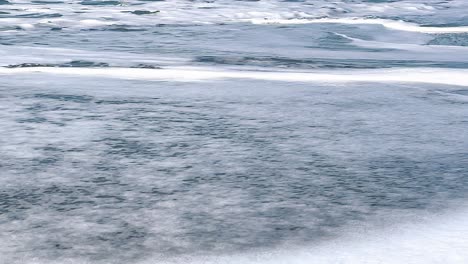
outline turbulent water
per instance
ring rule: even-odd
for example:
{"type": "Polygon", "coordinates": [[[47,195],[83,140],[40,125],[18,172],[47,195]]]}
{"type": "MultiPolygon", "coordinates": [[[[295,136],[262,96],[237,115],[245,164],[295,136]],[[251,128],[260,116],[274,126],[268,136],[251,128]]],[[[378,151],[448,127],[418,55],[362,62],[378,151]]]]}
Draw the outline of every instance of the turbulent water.
{"type": "Polygon", "coordinates": [[[0,0],[0,264],[215,263],[239,264],[374,263],[468,263],[468,1],[464,0],[243,0],[82,0],[0,0]]]}

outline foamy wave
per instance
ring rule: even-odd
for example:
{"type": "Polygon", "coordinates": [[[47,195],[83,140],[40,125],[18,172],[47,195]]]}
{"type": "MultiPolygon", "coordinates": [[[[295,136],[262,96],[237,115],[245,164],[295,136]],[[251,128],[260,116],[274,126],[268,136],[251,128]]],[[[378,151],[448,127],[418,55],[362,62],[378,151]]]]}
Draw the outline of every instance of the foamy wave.
{"type": "Polygon", "coordinates": [[[423,26],[413,23],[403,21],[399,21],[384,19],[377,19],[355,18],[321,18],[319,19],[255,19],[245,20],[255,24],[322,24],[326,23],[368,25],[381,25],[389,29],[403,31],[424,33],[431,34],[454,33],[468,33],[468,26],[452,27],[437,27],[423,26]]]}
{"type": "Polygon", "coordinates": [[[414,52],[422,52],[443,53],[445,57],[449,55],[446,53],[452,52],[453,58],[459,57],[461,52],[468,52],[468,47],[464,46],[435,45],[428,45],[405,43],[398,43],[377,41],[365,40],[351,37],[344,34],[334,33],[335,34],[351,41],[353,45],[360,47],[367,48],[390,49],[404,50],[414,52]]]}
{"type": "MultiPolygon", "coordinates": [[[[468,241],[468,212],[464,210],[440,217],[422,217],[422,221],[418,223],[412,223],[379,230],[368,230],[357,226],[352,234],[345,234],[341,237],[298,248],[293,248],[285,246],[276,249],[216,256],[217,255],[200,256],[200,255],[169,258],[156,255],[148,257],[144,260],[133,262],[139,264],[256,264],[308,264],[312,263],[329,264],[333,263],[356,264],[440,264],[468,264],[468,252],[466,248],[468,241]]],[[[22,261],[12,263],[33,264],[91,264],[92,262],[73,258],[57,260],[43,260],[29,256],[22,259],[22,261]]]]}
{"type": "Polygon", "coordinates": [[[284,71],[251,71],[219,70],[199,67],[195,68],[177,67],[161,69],[119,68],[71,68],[49,67],[28,67],[26,68],[0,68],[0,74],[32,74],[37,73],[76,76],[84,76],[143,80],[164,80],[186,82],[203,81],[225,79],[244,79],[274,81],[297,82],[323,82],[327,83],[358,82],[394,82],[427,83],[451,85],[468,86],[468,69],[448,69],[436,68],[412,69],[408,68],[382,69],[363,70],[329,71],[298,72],[284,71]]]}
{"type": "Polygon", "coordinates": [[[53,47],[15,46],[9,46],[1,46],[0,52],[0,56],[2,59],[0,62],[0,67],[5,66],[26,63],[47,63],[52,64],[69,62],[73,60],[100,61],[104,61],[111,64],[116,64],[120,66],[128,66],[133,63],[144,63],[160,65],[178,65],[190,62],[190,58],[160,56],[156,54],[144,54],[109,51],[101,51],[74,49],[53,47]]]}
{"type": "MultiPolygon", "coordinates": [[[[231,264],[281,264],[298,264],[315,263],[326,264],[330,263],[363,264],[372,264],[376,263],[385,264],[464,264],[468,263],[468,252],[465,248],[468,244],[468,212],[464,211],[452,214],[441,219],[426,221],[419,224],[413,224],[375,232],[362,230],[362,234],[354,234],[347,237],[300,249],[284,249],[256,254],[248,254],[217,257],[191,258],[164,263],[177,263],[212,264],[216,263],[231,264]]],[[[147,261],[146,263],[158,263],[147,261]]]]}
{"type": "MultiPolygon", "coordinates": [[[[4,26],[17,27],[23,30],[29,30],[45,28],[81,29],[98,28],[115,25],[122,25],[138,27],[145,27],[160,23],[167,24],[202,24],[235,23],[246,20],[261,24],[265,23],[264,18],[268,18],[268,23],[305,23],[305,21],[312,21],[319,17],[339,17],[343,15],[359,17],[377,16],[393,16],[438,15],[449,21],[453,21],[458,18],[462,20],[465,14],[466,4],[460,1],[416,3],[415,1],[403,1],[379,3],[374,3],[342,1],[282,1],[277,0],[263,1],[245,1],[241,4],[237,1],[218,0],[214,1],[185,1],[181,0],[165,1],[146,1],[129,0],[125,1],[114,1],[120,4],[113,4],[93,5],[82,5],[83,1],[69,1],[65,3],[56,3],[52,5],[39,5],[26,1],[9,1],[15,4],[4,8],[17,18],[0,18],[0,28],[4,26]],[[148,12],[139,15],[138,11],[148,12]],[[32,11],[37,15],[30,16],[32,11]]],[[[435,33],[440,33],[441,29],[434,27],[424,27],[423,31],[429,31],[435,33]]],[[[346,20],[351,18],[326,18],[330,20],[346,20]]],[[[417,24],[411,29],[419,32],[417,24]]],[[[397,24],[388,26],[400,28],[397,24]]],[[[453,29],[457,34],[459,29],[453,29]]]]}

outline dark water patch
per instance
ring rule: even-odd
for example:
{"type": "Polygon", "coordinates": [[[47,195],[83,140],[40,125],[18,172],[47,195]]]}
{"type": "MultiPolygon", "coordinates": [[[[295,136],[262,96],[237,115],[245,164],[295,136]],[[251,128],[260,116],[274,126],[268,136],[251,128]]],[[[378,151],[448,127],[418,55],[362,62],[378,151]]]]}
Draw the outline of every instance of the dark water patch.
{"type": "Polygon", "coordinates": [[[435,36],[432,40],[427,43],[429,45],[438,45],[459,46],[468,46],[468,33],[463,33],[465,34],[439,34],[435,36]]]}
{"type": "Polygon", "coordinates": [[[200,9],[211,10],[214,9],[219,9],[219,7],[213,6],[202,6],[197,8],[200,9]]]}
{"type": "Polygon", "coordinates": [[[103,0],[104,1],[94,0],[88,0],[80,2],[81,5],[99,6],[114,6],[121,5],[122,3],[121,1],[103,0]]]}
{"type": "Polygon", "coordinates": [[[62,4],[65,2],[59,1],[47,1],[39,0],[35,0],[30,2],[33,2],[31,3],[38,4],[62,4]]]}
{"type": "Polygon", "coordinates": [[[91,67],[98,68],[107,67],[111,66],[107,63],[101,62],[96,62],[80,60],[74,60],[76,61],[72,61],[65,63],[56,64],[44,63],[26,63],[16,64],[5,66],[7,68],[25,68],[44,67],[74,67],[78,68],[83,67],[91,67]]]}
{"type": "Polygon", "coordinates": [[[140,62],[140,64],[133,66],[130,67],[132,68],[136,68],[151,69],[162,69],[163,67],[157,65],[149,64],[141,64],[140,62]]]}
{"type": "Polygon", "coordinates": [[[54,64],[50,64],[32,63],[22,63],[20,64],[16,64],[5,66],[7,68],[21,68],[38,67],[55,67],[58,65],[54,64]]]}
{"type": "Polygon", "coordinates": [[[432,24],[433,23],[427,24],[422,24],[421,27],[438,27],[442,28],[449,27],[464,27],[468,26],[468,20],[462,20],[460,21],[448,23],[432,24]]]}
{"type": "MultiPolygon", "coordinates": [[[[150,101],[141,99],[124,99],[120,100],[116,99],[112,100],[110,99],[104,100],[100,99],[102,100],[96,100],[95,103],[98,104],[102,104],[119,105],[132,104],[139,105],[155,103],[154,101],[150,101]]],[[[153,98],[153,100],[159,100],[159,98],[153,98]]]]}
{"type": "Polygon", "coordinates": [[[100,30],[106,31],[125,32],[137,32],[146,31],[146,29],[133,26],[125,25],[112,25],[103,28],[100,30]]]}
{"type": "Polygon", "coordinates": [[[462,95],[468,96],[468,89],[461,89],[463,90],[459,90],[451,91],[451,93],[462,95]]]}
{"type": "Polygon", "coordinates": [[[122,4],[122,2],[121,1],[103,0],[102,1],[98,0],[87,0],[80,2],[81,5],[98,6],[117,6],[122,4]]]}
{"type": "Polygon", "coordinates": [[[36,158],[32,159],[32,167],[37,169],[40,170],[44,170],[57,165],[59,161],[63,160],[62,159],[62,157],[58,156],[45,156],[47,157],[36,158]]]}
{"type": "Polygon", "coordinates": [[[462,107],[464,107],[464,105],[468,104],[468,90],[460,89],[462,90],[454,90],[448,91],[436,90],[429,92],[428,91],[428,95],[435,99],[439,99],[449,103],[452,104],[457,104],[461,106],[462,107]]]}
{"type": "Polygon", "coordinates": [[[49,121],[46,118],[42,117],[30,117],[32,118],[18,119],[17,122],[22,123],[45,123],[49,121]]]}
{"type": "MultiPolygon", "coordinates": [[[[308,45],[304,47],[308,48],[319,48],[329,50],[335,50],[350,49],[349,43],[351,43],[352,42],[348,39],[340,35],[330,32],[331,33],[327,33],[322,36],[317,40],[317,44],[313,45],[308,45]]],[[[357,50],[353,46],[352,49],[357,50]]]]}
{"type": "Polygon", "coordinates": [[[41,94],[36,94],[35,93],[34,98],[41,99],[48,99],[68,102],[83,103],[88,103],[92,101],[93,97],[92,96],[80,95],[62,94],[58,94],[41,93],[39,93],[41,94]]]}
{"type": "Polygon", "coordinates": [[[468,68],[468,62],[436,62],[428,61],[406,60],[388,60],[352,59],[294,59],[282,57],[248,57],[226,56],[200,56],[195,58],[195,62],[212,64],[229,65],[254,66],[267,67],[295,68],[310,69],[372,69],[398,67],[438,67],[461,68],[468,68]]]}
{"type": "Polygon", "coordinates": [[[124,222],[123,231],[119,231],[113,232],[102,233],[95,238],[98,240],[111,244],[113,248],[117,247],[119,248],[134,247],[133,243],[139,241],[143,242],[145,237],[149,234],[144,227],[132,227],[128,222],[124,222]],[[122,241],[127,241],[123,244],[122,241]]]}
{"type": "Polygon", "coordinates": [[[108,63],[100,62],[96,62],[80,60],[75,60],[67,63],[59,64],[58,67],[95,67],[100,68],[105,67],[109,67],[109,65],[108,63]]]}
{"type": "Polygon", "coordinates": [[[322,37],[317,40],[317,44],[313,45],[307,45],[303,47],[308,48],[315,49],[332,50],[349,50],[354,51],[377,52],[385,52],[395,50],[390,48],[378,48],[360,47],[352,45],[352,41],[340,35],[331,32],[326,34],[322,37]]]}
{"type": "Polygon", "coordinates": [[[0,5],[5,5],[10,4],[10,2],[6,0],[0,0],[0,5]]]}
{"type": "Polygon", "coordinates": [[[92,200],[97,196],[90,196],[95,191],[88,191],[88,186],[67,186],[54,184],[50,186],[40,187],[25,187],[21,189],[3,189],[0,193],[0,212],[5,213],[19,211],[20,213],[28,210],[40,204],[49,206],[47,208],[59,212],[65,212],[95,205],[96,203],[92,200]]]}
{"type": "MultiPolygon", "coordinates": [[[[380,206],[410,209],[418,209],[425,208],[428,204],[433,196],[441,193],[441,190],[456,190],[468,183],[468,169],[464,166],[468,165],[467,161],[451,164],[450,161],[463,159],[463,156],[467,157],[467,153],[457,153],[452,155],[431,158],[431,163],[411,159],[402,157],[393,157],[389,156],[370,160],[369,165],[370,179],[386,190],[378,195],[373,190],[363,190],[367,195],[372,206],[382,207],[380,206]],[[453,178],[457,174],[460,176],[453,178]],[[411,192],[406,191],[411,188],[411,192]]],[[[455,198],[463,193],[455,192],[447,195],[453,195],[455,198]]]]}
{"type": "Polygon", "coordinates": [[[135,10],[133,11],[122,11],[122,13],[131,13],[137,15],[147,15],[156,14],[160,12],[159,10],[154,11],[144,10],[135,10]]]}
{"type": "Polygon", "coordinates": [[[95,142],[100,144],[104,143],[108,148],[107,155],[116,155],[126,157],[140,156],[145,157],[155,157],[159,155],[158,146],[150,142],[141,141],[128,139],[118,138],[107,138],[101,139],[95,142]]]}
{"type": "Polygon", "coordinates": [[[107,25],[109,26],[105,26],[96,28],[90,28],[82,29],[79,31],[86,32],[98,32],[102,31],[111,32],[140,32],[147,31],[147,29],[142,27],[127,25],[107,25]]]}
{"type": "Polygon", "coordinates": [[[400,0],[363,0],[363,2],[374,3],[391,3],[399,1],[400,0]]]}
{"type": "Polygon", "coordinates": [[[21,211],[25,210],[30,209],[34,206],[40,204],[41,197],[40,192],[35,188],[27,190],[29,189],[23,188],[25,189],[18,189],[14,190],[4,189],[0,190],[0,211],[2,214],[15,211],[16,210],[21,211]]]}
{"type": "Polygon", "coordinates": [[[28,14],[24,14],[12,16],[12,17],[19,18],[54,18],[61,17],[64,15],[57,13],[49,13],[51,14],[45,13],[32,13],[28,14]]]}
{"type": "MultiPolygon", "coordinates": [[[[34,103],[24,108],[26,111],[30,111],[36,113],[49,110],[49,108],[46,104],[42,103],[34,103]]],[[[28,99],[32,97],[24,97],[24,99],[28,99]]]]}

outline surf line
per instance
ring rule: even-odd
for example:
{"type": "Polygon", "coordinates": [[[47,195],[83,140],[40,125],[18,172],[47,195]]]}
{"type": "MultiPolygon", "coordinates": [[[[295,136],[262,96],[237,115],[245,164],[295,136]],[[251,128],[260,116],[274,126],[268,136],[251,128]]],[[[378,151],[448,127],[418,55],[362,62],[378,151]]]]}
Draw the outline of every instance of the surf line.
{"type": "Polygon", "coordinates": [[[386,28],[390,29],[403,31],[425,33],[429,34],[458,33],[468,33],[468,26],[452,27],[445,27],[423,26],[413,23],[407,22],[400,20],[379,19],[363,18],[320,18],[318,19],[250,19],[245,21],[255,24],[336,24],[377,25],[381,25],[386,28]]]}
{"type": "Polygon", "coordinates": [[[329,83],[352,82],[384,82],[427,83],[451,85],[464,86],[468,86],[468,69],[428,68],[402,68],[358,70],[322,70],[302,72],[282,71],[258,71],[236,70],[223,70],[201,67],[173,67],[158,69],[132,68],[88,68],[82,67],[78,68],[68,67],[39,67],[9,68],[1,67],[0,74],[4,75],[27,74],[46,74],[76,76],[101,77],[109,78],[139,80],[165,80],[181,82],[191,82],[230,79],[245,79],[271,81],[294,82],[320,82],[329,83]]]}

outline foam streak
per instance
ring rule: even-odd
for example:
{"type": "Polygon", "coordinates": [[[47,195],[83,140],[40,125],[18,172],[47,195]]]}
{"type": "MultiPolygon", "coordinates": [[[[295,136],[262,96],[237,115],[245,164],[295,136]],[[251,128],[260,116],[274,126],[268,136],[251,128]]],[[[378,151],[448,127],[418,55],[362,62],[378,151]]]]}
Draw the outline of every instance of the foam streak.
{"type": "Polygon", "coordinates": [[[207,68],[186,68],[182,67],[176,68],[157,69],[123,68],[65,68],[43,67],[29,67],[27,68],[0,68],[0,74],[6,75],[11,74],[29,74],[40,73],[62,75],[100,77],[125,79],[144,80],[165,80],[186,82],[216,80],[223,79],[244,79],[274,81],[297,82],[323,82],[327,83],[358,82],[394,82],[427,83],[464,86],[468,86],[468,69],[407,69],[403,68],[393,69],[363,70],[331,71],[297,72],[279,71],[254,71],[214,70],[207,68]]]}

